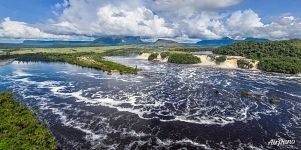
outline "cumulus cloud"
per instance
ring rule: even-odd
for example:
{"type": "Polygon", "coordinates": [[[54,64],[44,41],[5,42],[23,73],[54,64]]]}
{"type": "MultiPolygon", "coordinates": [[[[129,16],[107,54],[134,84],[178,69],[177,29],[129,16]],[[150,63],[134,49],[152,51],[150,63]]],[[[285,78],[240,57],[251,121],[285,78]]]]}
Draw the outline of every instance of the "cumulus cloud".
{"type": "Polygon", "coordinates": [[[213,13],[203,12],[192,18],[183,18],[179,23],[178,29],[181,33],[181,35],[187,35],[191,38],[208,39],[214,39],[221,38],[225,35],[226,31],[224,26],[218,13],[213,13]]]}
{"type": "Polygon", "coordinates": [[[64,10],[62,14],[59,19],[58,23],[53,24],[54,26],[59,27],[61,31],[69,33],[83,34],[88,35],[133,35],[137,36],[158,37],[170,37],[175,35],[173,29],[167,26],[164,19],[155,14],[149,9],[139,4],[131,5],[123,3],[113,4],[113,2],[108,2],[102,1],[102,3],[93,0],[87,1],[73,1],[71,0],[69,4],[71,6],[64,10]],[[77,12],[81,9],[80,13],[77,12]]]}
{"type": "Polygon", "coordinates": [[[144,7],[139,7],[132,9],[123,8],[117,7],[110,5],[100,8],[97,13],[97,25],[102,28],[99,33],[105,33],[110,35],[118,33],[124,35],[130,35],[128,34],[137,35],[141,35],[153,37],[168,36],[174,36],[173,30],[169,28],[165,25],[165,20],[156,15],[154,15],[152,11],[144,7]]]}
{"type": "Polygon", "coordinates": [[[256,33],[260,36],[272,39],[282,39],[297,38],[301,38],[301,20],[292,16],[281,16],[271,20],[273,21],[269,24],[265,24],[262,28],[260,28],[258,33],[256,33]]]}
{"type": "Polygon", "coordinates": [[[105,0],[101,1],[93,0],[70,0],[60,4],[56,4],[57,8],[61,8],[63,5],[69,7],[65,7],[57,22],[52,24],[54,29],[59,29],[60,32],[90,35],[133,35],[147,37],[175,37],[187,35],[188,37],[209,39],[218,38],[224,35],[225,30],[218,14],[215,10],[240,3],[243,0],[189,0],[185,1],[181,0],[126,0],[122,1],[112,0],[111,1],[105,0]]]}
{"type": "Polygon", "coordinates": [[[237,28],[236,29],[239,27],[243,30],[247,30],[258,27],[262,27],[263,25],[262,21],[261,23],[261,18],[255,12],[251,10],[246,10],[244,11],[237,11],[233,13],[227,21],[228,25],[233,28],[237,28]]]}
{"type": "Polygon", "coordinates": [[[47,39],[45,38],[58,39],[66,39],[70,38],[70,36],[64,35],[57,35],[46,33],[40,30],[39,28],[33,27],[24,22],[13,21],[9,18],[6,18],[1,22],[0,27],[0,37],[3,38],[7,38],[26,39],[35,39],[42,38],[47,39]]]}
{"type": "Polygon", "coordinates": [[[236,38],[251,37],[255,37],[273,39],[282,39],[297,38],[301,38],[301,23],[300,19],[298,19],[292,16],[284,16],[276,17],[269,23],[264,24],[258,14],[251,10],[246,10],[244,11],[237,11],[233,13],[232,14],[227,20],[226,24],[228,32],[230,36],[236,38]]]}
{"type": "Polygon", "coordinates": [[[6,37],[19,38],[23,37],[32,38],[72,38],[82,36],[93,37],[107,35],[126,35],[141,36],[145,38],[164,38],[188,41],[199,39],[216,39],[224,37],[240,38],[253,37],[276,39],[301,38],[301,20],[294,16],[286,15],[273,18],[268,21],[263,22],[259,14],[251,10],[240,10],[232,12],[224,11],[228,7],[236,5],[244,0],[122,0],[65,0],[61,3],[58,3],[53,6],[53,10],[57,17],[41,25],[32,26],[22,22],[13,21],[6,19],[1,23],[0,32],[0,37],[6,37]]]}
{"type": "Polygon", "coordinates": [[[240,37],[241,36],[245,36],[249,37],[257,32],[258,29],[264,26],[264,25],[261,21],[261,19],[254,11],[250,10],[246,10],[244,11],[237,11],[233,13],[232,14],[227,20],[226,23],[228,30],[229,34],[232,36],[240,37]]]}

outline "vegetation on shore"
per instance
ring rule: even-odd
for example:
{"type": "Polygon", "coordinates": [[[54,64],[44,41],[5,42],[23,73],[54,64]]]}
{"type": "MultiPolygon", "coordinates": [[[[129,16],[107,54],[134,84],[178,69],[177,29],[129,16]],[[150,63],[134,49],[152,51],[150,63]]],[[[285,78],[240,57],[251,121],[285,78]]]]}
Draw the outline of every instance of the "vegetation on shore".
{"type": "Polygon", "coordinates": [[[32,111],[25,106],[18,103],[13,97],[13,93],[0,93],[0,149],[40,149],[55,150],[57,146],[55,139],[45,126],[38,121],[34,116],[32,111]]]}
{"type": "Polygon", "coordinates": [[[280,41],[262,42],[258,42],[248,41],[236,43],[231,45],[225,46],[218,48],[212,49],[214,53],[219,54],[225,55],[242,56],[250,59],[259,60],[259,64],[258,65],[259,69],[270,72],[274,72],[292,74],[301,73],[301,40],[288,40],[286,41],[280,41]]]}
{"type": "MultiPolygon", "coordinates": [[[[221,55],[242,56],[254,60],[259,60],[258,69],[265,71],[292,74],[301,73],[301,40],[288,40],[286,41],[274,41],[266,42],[244,41],[235,43],[231,45],[216,48],[212,47],[187,46],[157,47],[144,45],[124,46],[114,46],[92,47],[81,47],[59,48],[22,48],[12,49],[8,51],[4,50],[0,55],[0,59],[9,56],[45,53],[50,55],[57,54],[72,54],[93,53],[100,57],[107,56],[131,56],[143,53],[161,53],[161,58],[165,59],[173,55],[169,62],[180,63],[198,63],[198,59],[191,56],[192,60],[188,61],[187,58],[182,58],[185,60],[180,60],[180,57],[174,55],[182,55],[173,53],[186,53],[202,51],[211,51],[215,54],[221,55]]],[[[116,69],[113,67],[108,67],[108,62],[103,65],[88,64],[84,65],[93,68],[107,70],[111,69],[127,73],[134,73],[138,71],[128,71],[134,69],[120,69],[116,69]]],[[[238,61],[238,67],[247,69],[253,67],[252,63],[244,61],[238,61]]],[[[218,64],[224,61],[224,57],[219,57],[213,60],[218,64]]],[[[79,63],[76,62],[77,65],[84,64],[83,62],[79,63]]],[[[90,54],[89,58],[92,58],[90,54]]]]}
{"type": "Polygon", "coordinates": [[[4,55],[0,56],[0,59],[15,59],[19,61],[23,61],[27,62],[31,61],[36,62],[40,61],[45,62],[64,62],[84,67],[97,69],[110,72],[113,71],[117,71],[122,74],[123,73],[136,74],[138,70],[135,68],[130,67],[120,64],[105,60],[102,56],[104,55],[91,52],[89,53],[71,53],[67,54],[53,53],[38,53],[26,54],[22,54],[4,55]]]}
{"type": "Polygon", "coordinates": [[[198,57],[190,54],[182,53],[173,53],[169,55],[169,56],[168,62],[170,63],[183,64],[196,64],[201,62],[201,59],[198,57]]]}

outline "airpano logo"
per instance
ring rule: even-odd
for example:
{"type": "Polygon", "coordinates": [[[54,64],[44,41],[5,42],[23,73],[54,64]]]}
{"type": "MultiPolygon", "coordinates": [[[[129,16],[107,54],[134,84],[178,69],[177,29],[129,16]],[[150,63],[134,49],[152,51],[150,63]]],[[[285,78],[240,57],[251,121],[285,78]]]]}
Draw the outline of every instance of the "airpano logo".
{"type": "Polygon", "coordinates": [[[268,145],[275,145],[279,146],[284,145],[291,145],[295,144],[296,141],[294,140],[288,140],[280,138],[278,139],[271,139],[268,143],[268,145]]]}

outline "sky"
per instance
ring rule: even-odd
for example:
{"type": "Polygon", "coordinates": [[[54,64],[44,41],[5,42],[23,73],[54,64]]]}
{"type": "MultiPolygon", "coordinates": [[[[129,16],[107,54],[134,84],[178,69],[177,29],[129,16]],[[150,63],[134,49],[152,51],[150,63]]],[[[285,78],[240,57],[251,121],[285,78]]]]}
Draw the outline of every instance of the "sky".
{"type": "Polygon", "coordinates": [[[140,36],[147,39],[154,39],[163,38],[172,39],[181,42],[195,41],[209,39],[219,39],[225,37],[229,37],[235,39],[241,39],[249,37],[264,38],[275,40],[301,38],[301,11],[299,8],[301,5],[301,0],[121,0],[17,0],[0,0],[0,40],[4,41],[26,39],[49,39],[72,40],[89,40],[101,36],[121,35],[134,36],[140,36]]]}

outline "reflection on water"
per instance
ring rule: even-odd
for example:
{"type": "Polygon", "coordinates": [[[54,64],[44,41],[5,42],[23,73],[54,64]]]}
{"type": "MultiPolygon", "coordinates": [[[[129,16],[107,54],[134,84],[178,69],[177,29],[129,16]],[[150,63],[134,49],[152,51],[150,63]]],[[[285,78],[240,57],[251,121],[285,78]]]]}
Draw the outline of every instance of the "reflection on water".
{"type": "Polygon", "coordinates": [[[213,149],[250,148],[271,149],[280,147],[271,147],[267,146],[268,140],[281,138],[296,140],[296,144],[281,148],[300,148],[301,135],[300,131],[301,95],[301,77],[297,76],[275,75],[258,72],[249,72],[204,68],[197,68],[184,65],[177,65],[139,60],[133,58],[109,57],[110,60],[137,67],[143,70],[137,75],[111,75],[98,71],[61,63],[21,63],[15,62],[0,68],[0,91],[13,90],[22,102],[34,109],[41,109],[40,119],[47,120],[50,128],[60,143],[60,148],[129,149],[165,148],[176,149],[185,147],[189,149],[213,149]],[[240,97],[241,88],[251,90],[253,94],[251,97],[240,97]],[[269,103],[269,99],[273,97],[279,99],[281,103],[274,105],[269,103]],[[264,103],[258,102],[258,97],[263,97],[264,103]]]}

